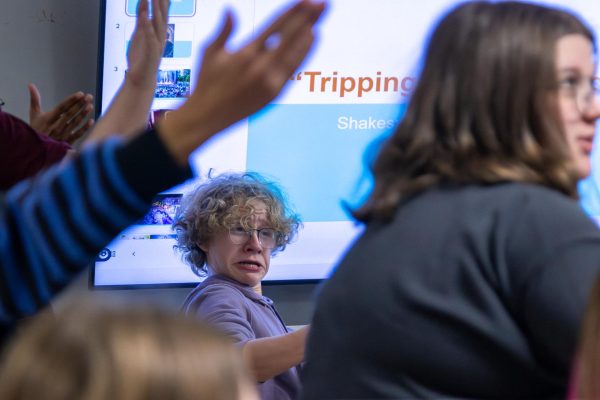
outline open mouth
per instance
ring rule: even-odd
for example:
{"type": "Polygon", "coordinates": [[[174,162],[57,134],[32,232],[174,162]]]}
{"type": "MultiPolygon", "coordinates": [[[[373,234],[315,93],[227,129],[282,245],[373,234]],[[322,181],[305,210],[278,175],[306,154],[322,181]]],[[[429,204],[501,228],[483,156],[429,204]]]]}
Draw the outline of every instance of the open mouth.
{"type": "Polygon", "coordinates": [[[258,272],[262,267],[263,266],[259,263],[254,261],[249,260],[245,260],[245,261],[238,262],[237,264],[241,269],[252,272],[258,272]]]}

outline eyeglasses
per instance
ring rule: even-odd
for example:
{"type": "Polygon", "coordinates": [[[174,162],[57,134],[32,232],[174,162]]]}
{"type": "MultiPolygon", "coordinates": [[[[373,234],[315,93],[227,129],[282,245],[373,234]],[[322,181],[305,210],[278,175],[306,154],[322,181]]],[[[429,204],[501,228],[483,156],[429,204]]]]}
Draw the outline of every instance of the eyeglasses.
{"type": "Polygon", "coordinates": [[[575,76],[571,76],[564,79],[559,82],[560,90],[568,96],[573,99],[578,111],[581,113],[587,112],[594,103],[600,100],[600,77],[595,77],[587,78],[575,76]]]}
{"type": "Polygon", "coordinates": [[[241,226],[236,226],[229,229],[229,237],[233,244],[243,244],[250,240],[254,232],[256,232],[259,243],[263,248],[270,249],[275,248],[278,244],[283,236],[282,233],[271,228],[251,229],[246,229],[241,226]]]}

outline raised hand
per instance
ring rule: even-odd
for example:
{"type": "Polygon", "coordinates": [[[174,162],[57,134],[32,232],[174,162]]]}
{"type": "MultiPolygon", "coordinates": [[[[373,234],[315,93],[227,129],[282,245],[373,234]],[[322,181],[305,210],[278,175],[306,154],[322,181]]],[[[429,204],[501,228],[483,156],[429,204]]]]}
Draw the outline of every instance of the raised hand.
{"type": "Polygon", "coordinates": [[[170,112],[169,118],[159,122],[159,132],[170,151],[183,165],[187,162],[187,156],[200,144],[221,130],[261,109],[278,95],[283,86],[305,58],[314,41],[313,27],[324,10],[325,4],[302,0],[280,16],[255,39],[241,49],[235,52],[229,52],[225,47],[234,25],[232,16],[228,13],[225,17],[222,29],[213,42],[206,47],[196,87],[187,101],[177,110],[170,112]]]}
{"type": "Polygon", "coordinates": [[[54,108],[47,112],[42,111],[41,96],[35,84],[29,83],[28,88],[30,95],[30,109],[29,114],[30,124],[35,130],[56,140],[62,141],[72,144],[80,138],[92,127],[94,120],[90,118],[91,113],[93,109],[93,98],[91,94],[85,94],[81,92],[77,92],[70,95],[66,98],[54,108]]]}
{"type": "Polygon", "coordinates": [[[152,0],[153,15],[151,19],[149,16],[148,0],[140,0],[138,4],[137,16],[135,29],[132,35],[127,55],[128,69],[126,78],[136,85],[151,85],[153,91],[156,84],[157,71],[160,63],[166,41],[169,0],[152,0]]]}
{"type": "Polygon", "coordinates": [[[128,71],[122,85],[112,101],[110,106],[96,125],[85,144],[89,144],[103,139],[111,135],[118,134],[129,137],[142,132],[147,123],[150,109],[154,96],[158,71],[166,40],[167,20],[169,4],[169,0],[152,0],[153,15],[150,19],[148,0],[139,0],[136,24],[130,43],[127,56],[128,64],[128,71]]]}

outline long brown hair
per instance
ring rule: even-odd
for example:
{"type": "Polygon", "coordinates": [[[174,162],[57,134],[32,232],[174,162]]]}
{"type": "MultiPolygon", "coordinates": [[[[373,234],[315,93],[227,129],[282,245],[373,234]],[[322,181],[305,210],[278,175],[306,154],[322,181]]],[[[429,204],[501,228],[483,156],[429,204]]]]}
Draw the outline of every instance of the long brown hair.
{"type": "Polygon", "coordinates": [[[353,213],[361,221],[391,218],[398,204],[405,198],[432,186],[443,183],[466,184],[470,183],[487,184],[509,181],[536,183],[550,187],[570,196],[576,197],[576,176],[571,164],[558,114],[556,97],[558,85],[555,67],[555,47],[558,39],[568,34],[582,34],[594,42],[593,34],[577,17],[561,10],[526,3],[474,1],[460,5],[447,14],[436,27],[430,39],[419,79],[405,116],[393,134],[384,144],[372,167],[375,180],[374,189],[366,203],[353,213]]]}

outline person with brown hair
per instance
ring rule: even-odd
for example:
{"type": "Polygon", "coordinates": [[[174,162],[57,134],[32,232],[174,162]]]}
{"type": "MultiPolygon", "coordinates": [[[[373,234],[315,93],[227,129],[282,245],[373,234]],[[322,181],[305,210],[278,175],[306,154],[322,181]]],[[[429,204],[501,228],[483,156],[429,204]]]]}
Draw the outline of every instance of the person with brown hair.
{"type": "Polygon", "coordinates": [[[153,309],[119,309],[86,305],[53,315],[49,313],[41,313],[26,324],[6,350],[0,366],[0,397],[4,400],[27,400],[34,399],[59,400],[259,400],[256,391],[239,353],[224,336],[206,325],[179,315],[153,309]]]}
{"type": "Polygon", "coordinates": [[[590,173],[590,152],[600,109],[595,64],[596,48],[593,33],[579,18],[564,10],[521,2],[470,1],[459,5],[442,18],[430,37],[418,82],[405,115],[389,139],[383,145],[372,168],[376,183],[370,197],[353,215],[368,225],[320,292],[307,345],[307,361],[303,375],[304,399],[365,398],[564,398],[581,316],[592,283],[600,270],[600,233],[576,203],[576,181],[590,173]]]}

